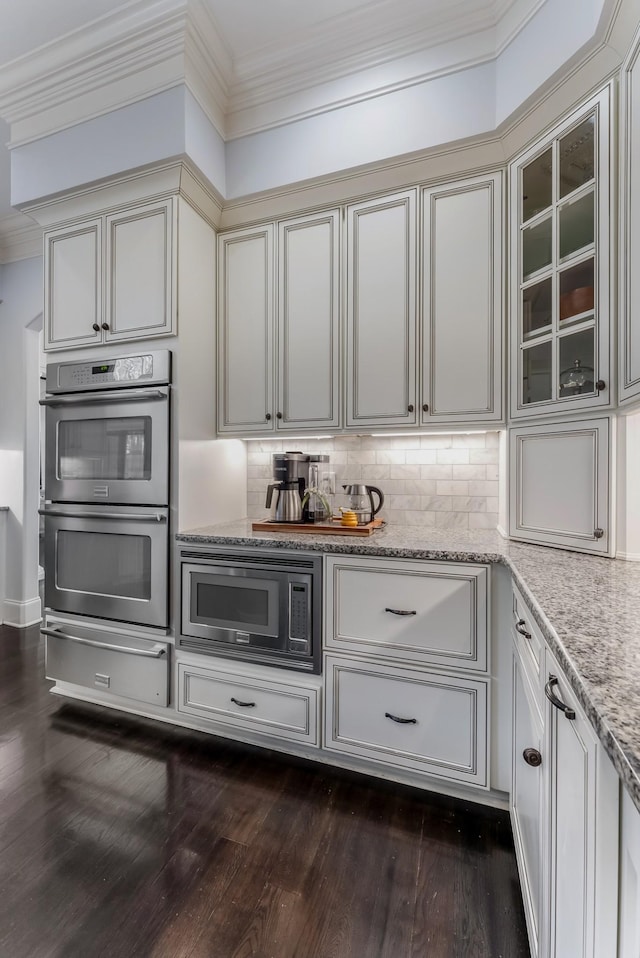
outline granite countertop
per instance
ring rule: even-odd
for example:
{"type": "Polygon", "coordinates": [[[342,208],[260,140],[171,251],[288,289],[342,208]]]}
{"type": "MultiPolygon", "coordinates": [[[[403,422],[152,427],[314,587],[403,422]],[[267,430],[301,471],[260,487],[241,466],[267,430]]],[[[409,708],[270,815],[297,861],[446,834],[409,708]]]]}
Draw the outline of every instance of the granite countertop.
{"type": "Polygon", "coordinates": [[[252,532],[250,519],[180,532],[176,538],[183,542],[253,546],[344,554],[504,564],[509,568],[547,642],[566,673],[568,679],[637,808],[640,810],[640,564],[504,540],[497,532],[422,529],[410,526],[390,525],[367,537],[286,533],[252,532]]]}

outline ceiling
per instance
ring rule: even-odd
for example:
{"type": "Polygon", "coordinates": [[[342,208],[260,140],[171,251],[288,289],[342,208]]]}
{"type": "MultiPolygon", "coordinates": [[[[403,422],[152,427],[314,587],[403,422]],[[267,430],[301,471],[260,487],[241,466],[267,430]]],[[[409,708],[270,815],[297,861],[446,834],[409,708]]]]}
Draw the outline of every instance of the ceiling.
{"type": "MultiPolygon", "coordinates": [[[[103,0],[0,0],[0,96],[8,94],[2,87],[2,77],[20,74],[2,71],[8,64],[35,71],[39,61],[49,61],[53,54],[68,50],[77,58],[85,42],[136,19],[137,23],[199,8],[216,35],[215,58],[226,91],[225,116],[255,108],[267,99],[282,96],[283,90],[317,88],[356,73],[363,78],[371,68],[411,59],[411,55],[431,46],[451,44],[462,38],[478,38],[478,50],[485,56],[490,47],[494,56],[547,0],[323,0],[322,4],[301,0],[131,0],[125,3],[103,0]]],[[[0,218],[9,215],[9,159],[6,147],[10,132],[7,123],[0,116],[0,218]]],[[[243,135],[243,130],[231,120],[225,136],[243,135]]]]}

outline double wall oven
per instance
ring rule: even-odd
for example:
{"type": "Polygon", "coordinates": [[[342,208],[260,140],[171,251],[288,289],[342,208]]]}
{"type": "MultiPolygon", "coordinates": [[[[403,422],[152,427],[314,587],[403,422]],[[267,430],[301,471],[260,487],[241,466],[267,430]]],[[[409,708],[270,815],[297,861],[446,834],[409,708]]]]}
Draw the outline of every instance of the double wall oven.
{"type": "MultiPolygon", "coordinates": [[[[169,485],[171,352],[155,351],[142,354],[91,361],[54,363],[47,368],[45,407],[45,504],[43,508],[45,549],[45,605],[47,609],[47,674],[52,678],[126,694],[132,665],[142,659],[168,660],[168,643],[161,641],[168,627],[169,485]],[[66,675],[51,674],[63,668],[65,662],[66,675]]],[[[167,704],[168,668],[146,669],[144,674],[160,675],[161,690],[140,688],[137,698],[167,704]]]]}

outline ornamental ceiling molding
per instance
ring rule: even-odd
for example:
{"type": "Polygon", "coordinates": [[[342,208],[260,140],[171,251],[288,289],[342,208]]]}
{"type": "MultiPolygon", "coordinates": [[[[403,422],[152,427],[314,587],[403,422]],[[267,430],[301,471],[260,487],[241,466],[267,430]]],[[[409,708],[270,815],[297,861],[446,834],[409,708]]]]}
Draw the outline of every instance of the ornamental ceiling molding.
{"type": "Polygon", "coordinates": [[[414,0],[400,16],[394,0],[384,0],[369,8],[340,16],[296,36],[286,36],[286,44],[273,43],[234,59],[205,0],[132,0],[127,5],[0,68],[0,115],[11,125],[11,147],[23,145],[184,83],[223,139],[236,138],[406,87],[495,58],[547,0],[493,0],[480,9],[469,0],[443,1],[425,29],[423,0],[414,0]]]}

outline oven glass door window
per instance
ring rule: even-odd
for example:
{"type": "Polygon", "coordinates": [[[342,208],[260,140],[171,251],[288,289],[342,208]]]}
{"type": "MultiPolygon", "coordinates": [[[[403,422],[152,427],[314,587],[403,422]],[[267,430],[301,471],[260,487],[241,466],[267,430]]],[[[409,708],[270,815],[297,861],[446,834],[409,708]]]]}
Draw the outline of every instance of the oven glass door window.
{"type": "Polygon", "coordinates": [[[56,537],[56,585],[58,589],[81,593],[110,596],[148,601],[151,596],[151,559],[152,553],[150,537],[143,535],[106,533],[59,530],[56,537]]]}
{"type": "Polygon", "coordinates": [[[254,579],[247,577],[233,577],[225,575],[192,575],[192,602],[191,617],[193,622],[224,629],[241,631],[268,636],[277,636],[279,632],[279,597],[280,585],[278,581],[271,579],[254,579]]]}
{"type": "Polygon", "coordinates": [[[150,416],[135,417],[117,417],[102,419],[64,419],[58,423],[58,478],[62,480],[149,480],[151,476],[151,437],[152,421],[150,416]]]}

